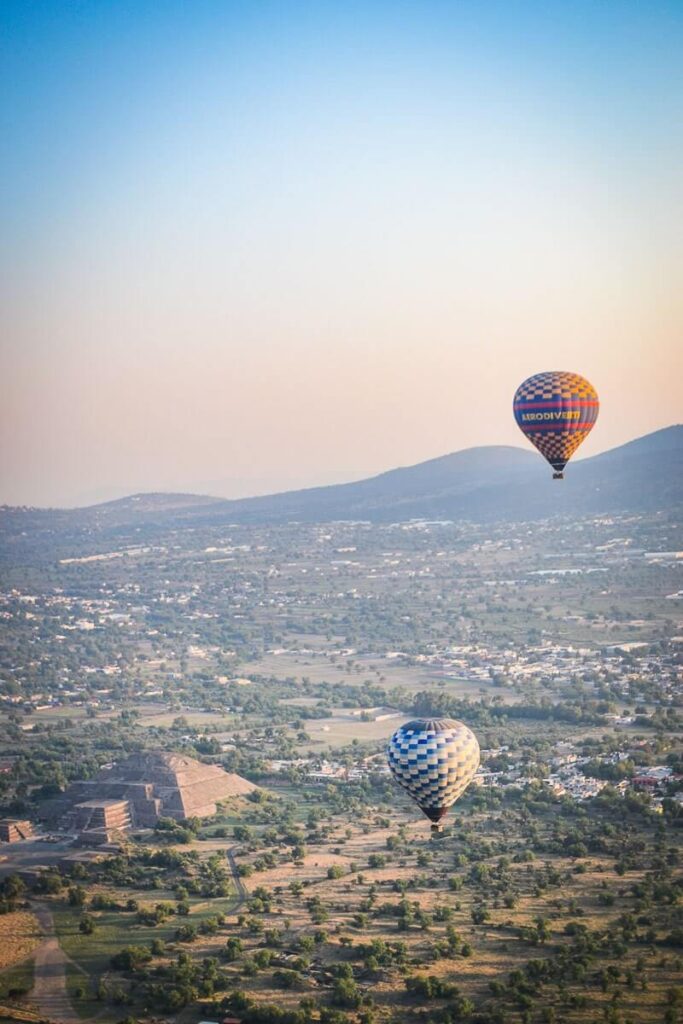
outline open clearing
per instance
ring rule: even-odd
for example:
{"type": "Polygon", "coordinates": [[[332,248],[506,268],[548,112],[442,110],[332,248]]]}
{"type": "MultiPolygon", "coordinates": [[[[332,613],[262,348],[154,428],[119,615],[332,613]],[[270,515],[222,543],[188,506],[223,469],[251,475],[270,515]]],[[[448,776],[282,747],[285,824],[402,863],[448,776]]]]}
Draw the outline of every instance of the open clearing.
{"type": "Polygon", "coordinates": [[[171,712],[162,711],[145,715],[139,719],[139,724],[146,728],[158,727],[163,728],[170,728],[178,718],[183,718],[190,726],[197,727],[208,726],[229,729],[233,721],[231,717],[220,713],[197,711],[177,711],[171,712]]]}
{"type": "Polygon", "coordinates": [[[304,751],[316,751],[323,747],[345,746],[355,740],[363,744],[388,739],[400,725],[409,720],[408,716],[397,716],[378,721],[362,721],[357,715],[353,716],[348,713],[322,719],[307,720],[304,725],[305,731],[311,738],[310,742],[301,743],[300,747],[304,751]]]}

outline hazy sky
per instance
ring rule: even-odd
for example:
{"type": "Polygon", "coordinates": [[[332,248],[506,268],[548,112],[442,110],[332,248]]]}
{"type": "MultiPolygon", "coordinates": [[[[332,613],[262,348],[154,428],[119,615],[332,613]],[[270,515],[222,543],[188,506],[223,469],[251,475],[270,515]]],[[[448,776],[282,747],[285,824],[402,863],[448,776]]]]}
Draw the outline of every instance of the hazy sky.
{"type": "Polygon", "coordinates": [[[601,393],[601,418],[581,453],[588,455],[683,418],[682,311],[683,3],[562,0],[558,2],[401,2],[102,0],[3,0],[1,69],[2,349],[0,356],[0,502],[77,505],[141,490],[194,490],[234,496],[354,478],[480,443],[525,444],[510,414],[513,391],[523,378],[542,369],[565,369],[585,373],[601,393]]]}

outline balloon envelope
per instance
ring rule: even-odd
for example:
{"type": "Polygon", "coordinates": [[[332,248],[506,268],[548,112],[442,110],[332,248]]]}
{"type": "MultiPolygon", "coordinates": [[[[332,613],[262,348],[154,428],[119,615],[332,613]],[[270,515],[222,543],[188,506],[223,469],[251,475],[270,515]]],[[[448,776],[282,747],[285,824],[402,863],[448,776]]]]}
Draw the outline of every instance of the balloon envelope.
{"type": "Polygon", "coordinates": [[[479,744],[473,732],[462,723],[451,719],[417,719],[404,724],[391,737],[387,753],[389,767],[395,779],[411,796],[432,822],[438,822],[469,785],[477,769],[480,759],[479,744]]]}
{"type": "Polygon", "coordinates": [[[556,476],[560,476],[567,462],[590,432],[598,417],[599,401],[597,393],[588,380],[578,374],[562,371],[540,373],[525,380],[516,391],[513,402],[513,410],[517,424],[525,435],[553,467],[556,476]]]}

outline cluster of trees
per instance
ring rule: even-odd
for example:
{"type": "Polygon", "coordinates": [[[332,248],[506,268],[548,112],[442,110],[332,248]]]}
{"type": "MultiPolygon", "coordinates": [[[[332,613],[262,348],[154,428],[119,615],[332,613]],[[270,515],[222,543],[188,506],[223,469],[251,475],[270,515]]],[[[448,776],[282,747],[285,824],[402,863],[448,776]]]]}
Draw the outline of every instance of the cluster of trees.
{"type": "Polygon", "coordinates": [[[201,998],[211,997],[216,991],[223,991],[228,987],[229,979],[221,970],[218,959],[214,957],[206,957],[200,960],[193,959],[187,952],[181,951],[175,959],[153,966],[149,966],[149,961],[134,954],[128,970],[134,972],[136,988],[144,1005],[156,1012],[160,1009],[164,1012],[173,1013],[201,998]]]}
{"type": "MultiPolygon", "coordinates": [[[[319,1006],[308,996],[299,1000],[299,1008],[295,1010],[269,1003],[258,1003],[241,990],[233,990],[220,1002],[220,1010],[238,1015],[244,1024],[311,1024],[319,1019],[320,1024],[348,1024],[350,1018],[341,1010],[335,1007],[319,1006]]],[[[362,1024],[371,1024],[371,1016],[360,1013],[359,1018],[362,1024]]]]}
{"type": "MultiPolygon", "coordinates": [[[[150,847],[130,848],[125,851],[85,866],[79,864],[70,869],[70,876],[75,881],[110,885],[118,888],[153,891],[167,888],[174,892],[178,904],[185,904],[190,896],[195,896],[203,899],[222,898],[232,895],[233,890],[230,871],[225,856],[218,852],[201,860],[196,850],[182,851],[165,848],[156,849],[150,847]]],[[[91,902],[91,908],[97,910],[112,909],[131,910],[130,900],[123,904],[110,899],[106,906],[102,903],[103,897],[96,897],[101,905],[91,902]]],[[[84,896],[81,903],[73,902],[82,898],[81,886],[68,896],[73,905],[81,905],[86,901],[84,896]]]]}
{"type": "Polygon", "coordinates": [[[19,908],[24,900],[26,892],[26,885],[18,875],[11,875],[0,880],[0,914],[4,914],[12,912],[19,908]]]}
{"type": "Polygon", "coordinates": [[[194,841],[199,833],[202,826],[202,822],[200,818],[195,817],[178,821],[174,819],[166,817],[160,817],[153,828],[157,836],[166,840],[170,843],[189,844],[194,841]]]}
{"type": "Polygon", "coordinates": [[[457,985],[453,984],[432,976],[416,975],[405,978],[405,985],[408,995],[421,1001],[428,1003],[436,999],[449,1001],[448,1012],[454,1020],[464,1020],[469,1018],[474,1011],[475,1007],[473,1002],[462,995],[457,985]]]}
{"type": "Polygon", "coordinates": [[[486,703],[459,698],[440,690],[430,690],[417,692],[405,710],[418,717],[450,717],[463,720],[475,727],[489,727],[516,720],[549,721],[581,725],[606,725],[605,715],[610,711],[609,705],[585,696],[557,703],[545,697],[512,705],[494,702],[486,703]]]}

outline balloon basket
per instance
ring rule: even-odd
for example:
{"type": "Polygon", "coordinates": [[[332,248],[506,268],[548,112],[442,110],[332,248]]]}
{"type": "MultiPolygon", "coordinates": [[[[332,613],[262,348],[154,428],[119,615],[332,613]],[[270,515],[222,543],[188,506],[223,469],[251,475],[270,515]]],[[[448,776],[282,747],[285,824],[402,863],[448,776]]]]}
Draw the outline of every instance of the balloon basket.
{"type": "Polygon", "coordinates": [[[437,840],[443,837],[444,833],[444,826],[440,823],[433,823],[431,826],[431,840],[437,840]]]}
{"type": "Polygon", "coordinates": [[[562,472],[556,472],[554,473],[553,474],[553,480],[563,480],[564,478],[564,473],[562,472]]]}

